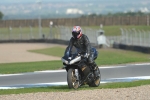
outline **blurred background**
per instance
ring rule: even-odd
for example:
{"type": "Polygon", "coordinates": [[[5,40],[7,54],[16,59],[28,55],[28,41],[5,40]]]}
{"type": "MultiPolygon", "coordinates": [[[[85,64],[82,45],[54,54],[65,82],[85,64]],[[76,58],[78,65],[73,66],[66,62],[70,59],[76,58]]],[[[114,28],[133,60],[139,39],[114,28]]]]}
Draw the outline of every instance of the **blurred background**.
{"type": "Polygon", "coordinates": [[[31,41],[40,40],[41,42],[51,40],[51,42],[62,40],[68,42],[71,36],[71,32],[72,26],[76,25],[80,25],[84,34],[88,35],[91,42],[94,46],[103,47],[103,46],[108,47],[113,47],[115,43],[125,45],[145,47],[150,47],[150,30],[149,26],[150,22],[150,0],[124,0],[126,1],[120,0],[74,0],[76,1],[68,0],[15,0],[17,1],[11,0],[1,0],[0,3],[0,42],[9,42],[29,40],[31,41]]]}

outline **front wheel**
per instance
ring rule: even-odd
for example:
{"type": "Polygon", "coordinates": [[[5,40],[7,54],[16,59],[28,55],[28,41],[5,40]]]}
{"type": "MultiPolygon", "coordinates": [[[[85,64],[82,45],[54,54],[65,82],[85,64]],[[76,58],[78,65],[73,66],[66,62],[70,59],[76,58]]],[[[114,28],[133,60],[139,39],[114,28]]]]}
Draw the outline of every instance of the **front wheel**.
{"type": "Polygon", "coordinates": [[[97,67],[97,70],[96,68],[98,75],[96,78],[94,75],[94,81],[90,84],[88,85],[91,87],[98,87],[100,85],[101,77],[100,69],[97,67]]]}
{"type": "Polygon", "coordinates": [[[77,77],[75,73],[75,69],[74,68],[70,68],[67,73],[67,78],[68,86],[71,90],[71,88],[77,89],[79,86],[79,80],[77,80],[77,77]]]}

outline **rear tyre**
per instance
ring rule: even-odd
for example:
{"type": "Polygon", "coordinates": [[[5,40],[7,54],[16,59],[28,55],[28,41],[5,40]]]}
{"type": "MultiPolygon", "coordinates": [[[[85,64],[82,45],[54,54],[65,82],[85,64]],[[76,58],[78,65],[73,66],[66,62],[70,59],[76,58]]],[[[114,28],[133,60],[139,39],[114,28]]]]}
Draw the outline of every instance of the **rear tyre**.
{"type": "Polygon", "coordinates": [[[100,70],[97,66],[97,70],[96,68],[98,74],[97,78],[95,75],[94,77],[94,81],[90,84],[88,85],[91,87],[98,87],[100,85],[101,77],[100,70]]]}
{"type": "Polygon", "coordinates": [[[76,76],[75,73],[75,69],[74,68],[70,68],[67,73],[67,78],[68,86],[70,89],[74,88],[72,89],[77,89],[79,86],[79,81],[78,81],[76,76]]]}

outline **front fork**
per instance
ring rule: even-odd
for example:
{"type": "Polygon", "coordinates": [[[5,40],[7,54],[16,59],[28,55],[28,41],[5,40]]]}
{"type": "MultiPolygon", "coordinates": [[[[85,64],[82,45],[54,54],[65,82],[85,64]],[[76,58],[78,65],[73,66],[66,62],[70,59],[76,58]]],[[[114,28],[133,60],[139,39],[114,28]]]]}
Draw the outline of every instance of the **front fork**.
{"type": "Polygon", "coordinates": [[[75,69],[75,74],[78,81],[79,79],[79,70],[77,69],[75,69]]]}

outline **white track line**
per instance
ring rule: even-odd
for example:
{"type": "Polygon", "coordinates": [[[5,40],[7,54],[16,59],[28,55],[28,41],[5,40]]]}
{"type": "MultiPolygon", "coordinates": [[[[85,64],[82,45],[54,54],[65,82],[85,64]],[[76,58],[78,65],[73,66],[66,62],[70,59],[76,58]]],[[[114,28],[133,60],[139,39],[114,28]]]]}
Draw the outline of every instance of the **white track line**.
{"type": "Polygon", "coordinates": [[[62,72],[66,72],[66,70],[47,70],[43,71],[36,71],[33,73],[38,73],[42,72],[47,73],[53,73],[62,72]]]}
{"type": "MultiPolygon", "coordinates": [[[[54,86],[58,86],[67,85],[67,82],[55,82],[51,83],[40,83],[30,84],[20,85],[8,86],[4,87],[6,86],[2,87],[0,87],[0,89],[15,89],[24,88],[39,87],[43,87],[54,86]]],[[[138,80],[145,80],[150,79],[150,76],[140,76],[136,77],[132,77],[118,78],[114,78],[103,80],[101,80],[101,84],[105,83],[120,82],[128,82],[138,80]]]]}
{"type": "Polygon", "coordinates": [[[139,64],[132,64],[135,65],[150,65],[150,63],[141,63],[139,64]]]}
{"type": "MultiPolygon", "coordinates": [[[[0,74],[0,78],[2,76],[10,76],[23,75],[27,74],[40,73],[53,73],[62,72],[66,72],[66,70],[46,70],[44,71],[38,71],[26,73],[10,74],[0,74]]],[[[102,67],[103,66],[99,67],[101,69],[114,68],[129,67],[127,66],[106,66],[102,67]]],[[[142,63],[140,64],[127,64],[130,65],[150,65],[150,63],[142,63]]]]}
{"type": "Polygon", "coordinates": [[[22,73],[18,74],[0,74],[0,77],[9,76],[14,76],[25,75],[22,73]]]}

